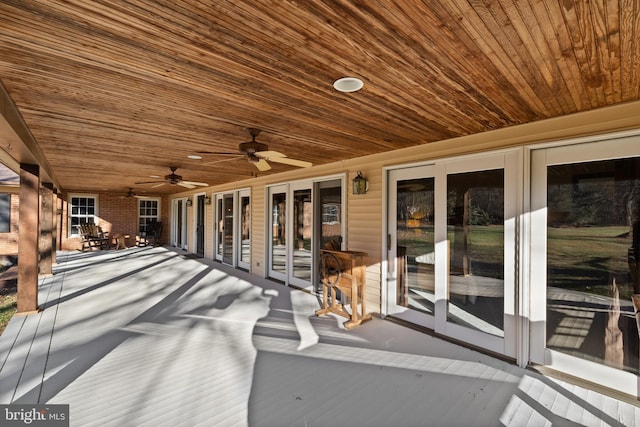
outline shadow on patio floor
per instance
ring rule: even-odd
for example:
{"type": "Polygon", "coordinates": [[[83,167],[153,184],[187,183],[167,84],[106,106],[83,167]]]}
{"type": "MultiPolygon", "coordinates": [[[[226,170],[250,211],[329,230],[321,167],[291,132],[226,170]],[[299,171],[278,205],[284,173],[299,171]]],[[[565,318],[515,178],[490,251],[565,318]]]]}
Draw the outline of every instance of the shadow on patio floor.
{"type": "MultiPolygon", "coordinates": [[[[24,356],[4,359],[0,373],[0,396],[7,396],[6,386],[20,373],[11,397],[0,402],[70,404],[72,425],[136,425],[367,426],[462,425],[466,426],[581,425],[635,425],[640,416],[635,406],[536,373],[377,318],[349,332],[342,328],[342,318],[314,316],[319,305],[317,297],[204,259],[187,259],[169,248],[143,248],[84,257],[60,255],[56,275],[40,284],[48,309],[28,319],[22,329],[34,328],[33,339],[16,340],[11,350],[24,356]]],[[[0,351],[7,347],[7,341],[0,339],[0,351]]]]}

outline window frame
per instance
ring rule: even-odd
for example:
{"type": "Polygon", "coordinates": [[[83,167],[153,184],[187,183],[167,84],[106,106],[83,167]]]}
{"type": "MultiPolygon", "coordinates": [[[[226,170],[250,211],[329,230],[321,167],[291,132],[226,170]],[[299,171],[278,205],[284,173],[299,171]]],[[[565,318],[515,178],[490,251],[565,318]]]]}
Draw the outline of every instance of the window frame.
{"type": "MultiPolygon", "coordinates": [[[[142,228],[142,218],[149,219],[154,219],[158,222],[161,222],[161,198],[153,197],[139,197],[137,205],[137,232],[142,236],[146,236],[146,229],[149,222],[148,220],[144,222],[144,231],[142,228]],[[156,215],[141,215],[141,202],[156,202],[156,215]]],[[[145,205],[144,209],[149,209],[149,207],[145,205]]]]}
{"type": "Polygon", "coordinates": [[[73,193],[68,195],[67,204],[68,202],[68,215],[67,213],[68,221],[68,237],[78,237],[81,235],[78,233],[73,233],[73,227],[72,223],[74,217],[82,217],[87,218],[92,217],[94,224],[98,225],[99,213],[99,198],[97,194],[87,193],[73,193]],[[92,215],[73,215],[73,208],[74,206],[72,202],[74,198],[90,199],[94,199],[94,211],[92,215]]]}
{"type": "MultiPolygon", "coordinates": [[[[0,198],[7,195],[8,199],[7,204],[6,229],[2,226],[6,223],[4,221],[0,221],[0,233],[11,233],[12,206],[12,193],[0,193],[0,198]]],[[[0,214],[2,212],[0,208],[0,214]]],[[[2,218],[2,215],[0,215],[0,218],[2,218]]],[[[0,206],[1,207],[1,203],[0,206]]]]}

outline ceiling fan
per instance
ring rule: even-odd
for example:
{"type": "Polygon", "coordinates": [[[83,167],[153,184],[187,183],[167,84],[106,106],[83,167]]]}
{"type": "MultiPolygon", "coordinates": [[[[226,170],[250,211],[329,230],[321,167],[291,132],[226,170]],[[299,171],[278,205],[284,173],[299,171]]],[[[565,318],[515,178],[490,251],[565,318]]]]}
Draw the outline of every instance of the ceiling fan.
{"type": "Polygon", "coordinates": [[[179,185],[184,187],[190,189],[196,188],[196,186],[208,186],[207,183],[188,181],[184,181],[181,175],[177,175],[175,172],[177,169],[177,167],[170,167],[171,172],[172,173],[164,176],[164,180],[160,181],[137,182],[134,184],[156,184],[150,188],[155,188],[166,184],[173,185],[179,185]]]}
{"type": "Polygon", "coordinates": [[[211,164],[222,162],[244,157],[256,167],[260,171],[268,171],[273,167],[267,162],[274,162],[304,168],[312,166],[312,163],[305,161],[289,158],[284,154],[276,151],[269,151],[267,144],[261,143],[256,141],[256,137],[260,134],[261,130],[256,128],[248,128],[247,130],[252,137],[252,141],[240,143],[237,152],[221,152],[199,151],[198,154],[215,155],[234,156],[234,158],[219,160],[206,163],[211,164]]]}
{"type": "Polygon", "coordinates": [[[144,197],[139,195],[135,192],[134,192],[132,188],[129,188],[129,189],[125,195],[119,196],[122,198],[139,198],[144,197]]]}

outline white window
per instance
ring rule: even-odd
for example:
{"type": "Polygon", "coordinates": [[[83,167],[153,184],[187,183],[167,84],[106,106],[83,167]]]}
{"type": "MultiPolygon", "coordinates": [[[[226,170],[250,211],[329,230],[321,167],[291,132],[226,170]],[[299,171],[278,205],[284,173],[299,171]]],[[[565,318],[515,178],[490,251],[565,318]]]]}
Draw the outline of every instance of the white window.
{"type": "Polygon", "coordinates": [[[0,233],[10,232],[11,216],[11,194],[5,193],[0,194],[0,233]]]}
{"type": "Polygon", "coordinates": [[[160,222],[160,203],[159,199],[139,199],[139,212],[138,217],[139,226],[138,230],[141,236],[146,236],[147,232],[151,231],[149,228],[149,224],[156,224],[160,222]]]}
{"type": "Polygon", "coordinates": [[[70,208],[69,206],[70,214],[70,224],[69,235],[80,235],[79,225],[84,223],[90,224],[97,223],[96,219],[97,217],[97,198],[94,196],[70,196],[70,208]]]}

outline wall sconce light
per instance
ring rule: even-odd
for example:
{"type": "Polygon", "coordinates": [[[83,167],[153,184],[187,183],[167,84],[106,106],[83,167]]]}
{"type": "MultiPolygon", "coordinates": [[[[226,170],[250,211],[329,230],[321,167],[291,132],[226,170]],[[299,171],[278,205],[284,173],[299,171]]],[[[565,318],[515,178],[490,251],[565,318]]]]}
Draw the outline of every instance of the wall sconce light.
{"type": "Polygon", "coordinates": [[[193,205],[193,201],[191,199],[187,199],[186,201],[186,205],[187,207],[191,207],[193,205]]]}
{"type": "Polygon", "coordinates": [[[204,199],[204,204],[207,205],[211,205],[211,198],[209,196],[205,196],[204,199]]]}
{"type": "Polygon", "coordinates": [[[352,181],[353,186],[352,191],[353,194],[366,194],[368,189],[368,180],[362,176],[362,175],[361,171],[358,171],[356,176],[352,181]]]}

